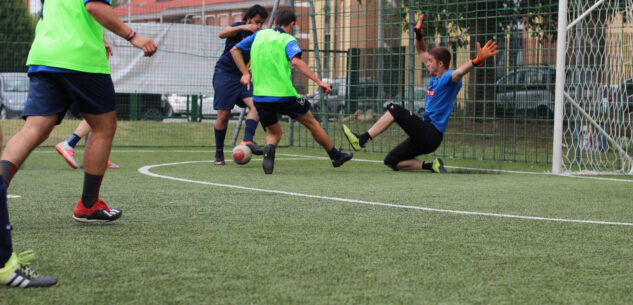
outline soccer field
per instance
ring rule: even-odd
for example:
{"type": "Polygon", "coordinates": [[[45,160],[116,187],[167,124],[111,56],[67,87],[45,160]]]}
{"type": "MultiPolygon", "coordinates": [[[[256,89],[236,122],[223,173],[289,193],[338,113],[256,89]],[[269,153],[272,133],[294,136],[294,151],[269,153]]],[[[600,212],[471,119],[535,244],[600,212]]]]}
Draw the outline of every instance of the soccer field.
{"type": "Polygon", "coordinates": [[[381,163],[382,154],[356,153],[354,161],[333,169],[324,151],[279,147],[274,175],[263,175],[259,155],[246,165],[212,166],[212,151],[178,150],[114,150],[110,158],[123,168],[106,172],[101,196],[110,206],[123,208],[123,218],[107,225],[85,225],[74,222],[70,216],[82,190],[83,172],[71,169],[51,148],[39,149],[32,154],[11,184],[9,202],[16,253],[33,248],[38,255],[34,267],[40,273],[59,277],[58,285],[49,289],[0,289],[0,304],[474,304],[632,304],[633,234],[632,181],[631,177],[578,178],[546,175],[546,166],[454,160],[444,160],[450,173],[441,175],[428,172],[393,172],[381,163]],[[467,167],[489,169],[484,172],[463,169],[467,167]]]}

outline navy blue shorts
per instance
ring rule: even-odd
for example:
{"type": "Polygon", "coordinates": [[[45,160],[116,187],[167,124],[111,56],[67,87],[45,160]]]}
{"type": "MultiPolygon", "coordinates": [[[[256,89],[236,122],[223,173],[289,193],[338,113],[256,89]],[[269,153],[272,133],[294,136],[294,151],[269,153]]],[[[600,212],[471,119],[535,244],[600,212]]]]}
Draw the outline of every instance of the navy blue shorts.
{"type": "Polygon", "coordinates": [[[254,102],[254,105],[257,111],[261,125],[265,128],[278,122],[278,115],[287,115],[293,119],[305,115],[311,108],[311,103],[306,99],[298,97],[296,101],[282,102],[254,102]]]}
{"type": "Polygon", "coordinates": [[[243,103],[243,99],[253,97],[253,84],[250,85],[250,90],[247,90],[247,86],[240,84],[241,75],[219,72],[216,71],[213,76],[214,98],[214,109],[217,110],[221,109],[228,110],[233,109],[235,105],[243,108],[247,105],[243,103]]]}
{"type": "Polygon", "coordinates": [[[29,92],[22,116],[23,119],[29,116],[46,116],[58,114],[57,124],[61,123],[67,110],[70,108],[76,117],[79,113],[97,114],[101,114],[110,112],[116,110],[116,102],[114,88],[110,74],[80,73],[37,72],[30,74],[29,92]]]}

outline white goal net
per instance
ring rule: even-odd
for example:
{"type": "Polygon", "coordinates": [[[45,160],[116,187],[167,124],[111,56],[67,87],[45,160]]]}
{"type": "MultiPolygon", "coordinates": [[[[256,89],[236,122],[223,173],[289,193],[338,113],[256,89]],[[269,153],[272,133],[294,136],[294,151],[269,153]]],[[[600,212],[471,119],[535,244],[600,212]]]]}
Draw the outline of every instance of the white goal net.
{"type": "MultiPolygon", "coordinates": [[[[562,92],[557,92],[557,112],[555,126],[554,146],[553,173],[591,174],[633,174],[633,4],[633,0],[618,1],[612,0],[595,1],[577,0],[569,0],[566,6],[561,8],[566,15],[564,47],[562,51],[560,40],[557,61],[557,70],[564,71],[565,80],[562,92]]],[[[559,10],[559,22],[565,22],[560,17],[563,12],[559,10]]],[[[561,27],[559,23],[559,39],[561,36],[561,27]]],[[[559,72],[557,77],[561,77],[563,73],[559,72]]]]}

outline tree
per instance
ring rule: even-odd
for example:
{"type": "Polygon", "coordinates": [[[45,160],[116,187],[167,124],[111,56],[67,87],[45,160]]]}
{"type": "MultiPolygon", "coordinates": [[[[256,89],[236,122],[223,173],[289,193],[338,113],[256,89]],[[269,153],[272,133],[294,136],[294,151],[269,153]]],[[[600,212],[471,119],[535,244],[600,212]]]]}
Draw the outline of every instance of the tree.
{"type": "Polygon", "coordinates": [[[34,34],[34,30],[31,18],[22,0],[2,0],[0,3],[0,72],[26,72],[27,68],[25,64],[34,34]]]}

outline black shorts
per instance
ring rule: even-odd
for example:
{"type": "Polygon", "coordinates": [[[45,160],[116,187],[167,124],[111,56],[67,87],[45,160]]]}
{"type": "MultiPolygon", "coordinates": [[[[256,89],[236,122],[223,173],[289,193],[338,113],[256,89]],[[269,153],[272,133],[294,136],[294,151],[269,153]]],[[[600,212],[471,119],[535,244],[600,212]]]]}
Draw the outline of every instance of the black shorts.
{"type": "Polygon", "coordinates": [[[428,154],[433,152],[438,148],[441,143],[443,138],[443,134],[433,126],[431,122],[424,121],[419,117],[401,106],[392,104],[386,108],[394,117],[396,123],[405,131],[409,137],[399,144],[387,154],[384,160],[384,164],[391,167],[395,170],[397,165],[400,161],[409,160],[423,154],[428,154]]]}
{"type": "Polygon", "coordinates": [[[311,104],[307,99],[301,98],[297,98],[297,100],[286,102],[254,102],[254,105],[257,111],[261,125],[265,128],[277,123],[279,115],[287,115],[293,119],[305,115],[311,108],[311,104]]]}
{"type": "Polygon", "coordinates": [[[29,91],[22,117],[25,118],[29,116],[46,116],[56,114],[58,115],[57,124],[60,124],[69,106],[76,117],[79,113],[98,114],[102,114],[116,110],[116,102],[114,88],[110,74],[80,73],[37,72],[29,75],[30,79],[29,91]]]}

